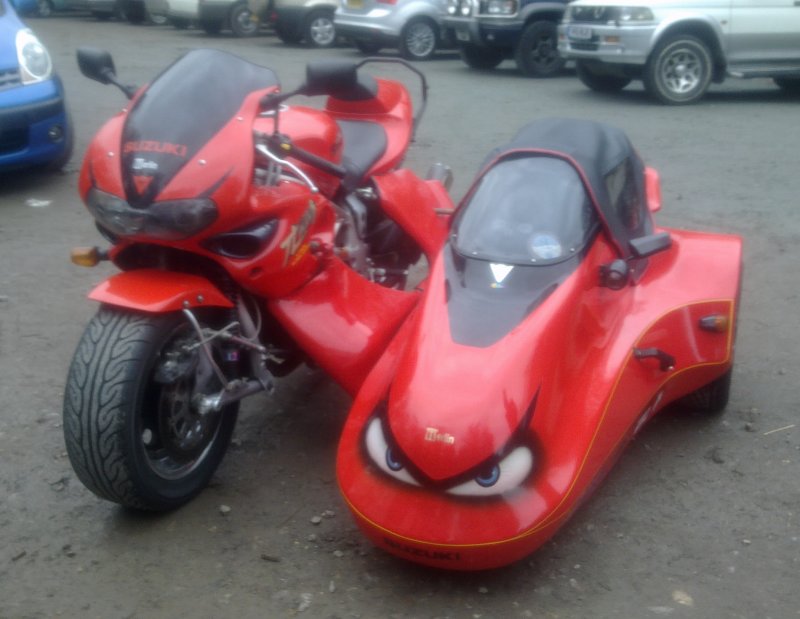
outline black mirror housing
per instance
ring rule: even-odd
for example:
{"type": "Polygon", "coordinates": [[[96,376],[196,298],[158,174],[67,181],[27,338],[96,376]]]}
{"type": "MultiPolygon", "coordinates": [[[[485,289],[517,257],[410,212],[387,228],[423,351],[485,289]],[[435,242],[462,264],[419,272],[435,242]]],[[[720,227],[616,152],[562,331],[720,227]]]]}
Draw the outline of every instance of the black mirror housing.
{"type": "Polygon", "coordinates": [[[90,79],[97,81],[103,84],[109,84],[113,83],[116,76],[115,68],[112,56],[108,51],[97,48],[89,47],[80,47],[77,51],[77,61],[82,74],[90,79]]]}
{"type": "Polygon", "coordinates": [[[358,75],[358,65],[349,61],[337,59],[325,59],[308,63],[306,71],[306,83],[301,89],[302,94],[309,96],[327,95],[336,98],[349,101],[370,99],[375,97],[377,93],[377,83],[370,75],[358,75]]]}
{"type": "Polygon", "coordinates": [[[645,258],[670,248],[671,246],[671,238],[668,232],[660,232],[658,233],[649,235],[630,240],[629,244],[634,257],[637,258],[645,258]]]}

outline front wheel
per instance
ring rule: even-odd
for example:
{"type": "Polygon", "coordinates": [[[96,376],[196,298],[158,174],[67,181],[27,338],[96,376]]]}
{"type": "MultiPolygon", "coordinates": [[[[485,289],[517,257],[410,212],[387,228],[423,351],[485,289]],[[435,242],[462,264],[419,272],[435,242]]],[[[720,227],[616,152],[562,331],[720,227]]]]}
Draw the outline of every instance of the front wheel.
{"type": "Polygon", "coordinates": [[[547,21],[537,21],[529,24],[525,27],[515,50],[515,61],[520,71],[527,77],[551,77],[557,74],[563,69],[565,61],[558,52],[557,40],[557,26],[555,22],[547,21]]]}
{"type": "Polygon", "coordinates": [[[435,23],[426,18],[418,18],[410,21],[403,27],[400,37],[399,44],[400,55],[407,60],[428,60],[433,56],[437,48],[438,36],[438,31],[435,23]]]}
{"type": "Polygon", "coordinates": [[[708,47],[703,41],[693,36],[680,35],[663,42],[653,51],[645,66],[643,78],[646,91],[662,103],[672,105],[682,105],[694,103],[704,95],[711,81],[713,69],[712,57],[708,47]]]}
{"type": "MultiPolygon", "coordinates": [[[[145,314],[112,307],[102,307],[88,325],[79,343],[68,374],[63,407],[65,441],[69,458],[78,477],[87,488],[102,498],[133,508],[158,511],[173,509],[187,502],[205,487],[224,456],[236,422],[238,403],[217,411],[198,412],[197,403],[202,396],[218,393],[222,387],[200,347],[197,333],[181,313],[145,314]]],[[[198,320],[205,325],[216,323],[214,314],[197,312],[198,320]]]]}
{"type": "Polygon", "coordinates": [[[235,36],[244,38],[254,36],[258,33],[259,27],[257,22],[253,20],[253,15],[246,3],[237,3],[230,11],[229,21],[231,30],[235,36]]]}

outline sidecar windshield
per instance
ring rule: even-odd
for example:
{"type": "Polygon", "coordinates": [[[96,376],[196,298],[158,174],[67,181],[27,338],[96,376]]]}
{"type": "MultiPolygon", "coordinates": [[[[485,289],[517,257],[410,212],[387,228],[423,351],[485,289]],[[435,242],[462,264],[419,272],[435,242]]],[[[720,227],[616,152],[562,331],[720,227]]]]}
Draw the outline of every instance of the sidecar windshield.
{"type": "Polygon", "coordinates": [[[583,183],[574,167],[564,160],[550,156],[534,156],[526,155],[501,161],[484,175],[467,203],[463,205],[455,223],[453,245],[461,255],[507,264],[528,265],[552,264],[569,258],[582,249],[597,226],[598,220],[583,183]]]}

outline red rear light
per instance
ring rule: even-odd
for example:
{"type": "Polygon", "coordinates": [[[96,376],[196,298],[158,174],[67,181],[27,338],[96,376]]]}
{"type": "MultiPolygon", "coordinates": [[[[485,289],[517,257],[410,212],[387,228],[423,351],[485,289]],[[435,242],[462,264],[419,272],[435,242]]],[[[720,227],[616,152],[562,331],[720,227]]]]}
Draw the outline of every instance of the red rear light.
{"type": "Polygon", "coordinates": [[[382,4],[395,5],[397,1],[398,0],[375,0],[378,2],[376,3],[382,4]]]}

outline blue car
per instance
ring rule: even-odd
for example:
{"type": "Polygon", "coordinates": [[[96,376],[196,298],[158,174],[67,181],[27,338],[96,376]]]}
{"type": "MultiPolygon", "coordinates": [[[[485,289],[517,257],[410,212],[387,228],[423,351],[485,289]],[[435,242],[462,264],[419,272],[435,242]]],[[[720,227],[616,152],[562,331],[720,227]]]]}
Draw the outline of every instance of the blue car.
{"type": "Polygon", "coordinates": [[[9,0],[0,0],[0,172],[23,167],[41,167],[58,170],[69,160],[73,145],[73,131],[65,102],[64,90],[60,79],[54,71],[51,58],[46,48],[36,36],[19,18],[9,0]]]}

